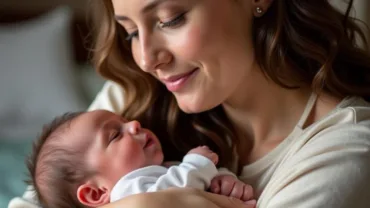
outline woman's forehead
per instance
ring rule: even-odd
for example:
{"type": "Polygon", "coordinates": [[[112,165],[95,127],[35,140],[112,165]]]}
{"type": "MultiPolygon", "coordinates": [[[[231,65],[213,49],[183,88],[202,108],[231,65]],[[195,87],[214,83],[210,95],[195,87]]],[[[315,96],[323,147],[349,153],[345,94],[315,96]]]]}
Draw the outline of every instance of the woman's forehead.
{"type": "MultiPolygon", "coordinates": [[[[113,8],[116,15],[125,15],[136,14],[145,14],[155,10],[162,7],[162,6],[172,4],[189,4],[195,1],[196,0],[112,0],[113,8]]],[[[202,1],[204,0],[197,0],[197,2],[202,1]]],[[[212,0],[215,1],[217,0],[212,0]]]]}

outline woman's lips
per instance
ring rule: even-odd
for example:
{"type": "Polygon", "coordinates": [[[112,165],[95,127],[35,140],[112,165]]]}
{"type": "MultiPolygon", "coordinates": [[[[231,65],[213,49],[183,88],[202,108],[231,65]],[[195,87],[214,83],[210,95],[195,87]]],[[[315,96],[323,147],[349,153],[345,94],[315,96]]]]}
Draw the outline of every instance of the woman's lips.
{"type": "Polygon", "coordinates": [[[168,77],[170,78],[161,79],[162,81],[166,86],[169,91],[174,92],[179,91],[186,83],[191,77],[198,69],[198,68],[195,69],[189,72],[179,75],[168,77]]]}

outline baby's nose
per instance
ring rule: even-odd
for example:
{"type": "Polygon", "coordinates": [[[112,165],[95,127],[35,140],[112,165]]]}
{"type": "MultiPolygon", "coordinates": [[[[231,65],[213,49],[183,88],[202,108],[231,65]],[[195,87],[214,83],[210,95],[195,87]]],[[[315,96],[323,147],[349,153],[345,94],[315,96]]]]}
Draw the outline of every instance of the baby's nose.
{"type": "Polygon", "coordinates": [[[135,120],[133,121],[129,121],[131,122],[126,123],[126,127],[128,132],[133,135],[138,134],[140,132],[141,126],[139,122],[135,120]]]}

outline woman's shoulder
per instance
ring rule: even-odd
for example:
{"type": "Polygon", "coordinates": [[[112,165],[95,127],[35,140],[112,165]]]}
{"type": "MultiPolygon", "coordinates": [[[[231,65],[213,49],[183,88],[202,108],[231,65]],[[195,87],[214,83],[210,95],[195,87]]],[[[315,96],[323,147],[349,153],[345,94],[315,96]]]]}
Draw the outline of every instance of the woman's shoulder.
{"type": "Polygon", "coordinates": [[[303,129],[296,134],[287,152],[283,156],[281,160],[277,160],[274,173],[261,196],[261,206],[268,204],[272,204],[277,205],[272,207],[286,207],[288,203],[294,201],[297,203],[295,207],[313,207],[309,202],[313,202],[321,207],[346,207],[342,201],[343,197],[348,200],[357,207],[368,207],[369,201],[368,199],[369,195],[367,190],[370,184],[370,104],[360,98],[351,97],[345,99],[330,113],[318,121],[303,129]]]}
{"type": "Polygon", "coordinates": [[[329,132],[347,131],[352,132],[357,132],[358,129],[365,127],[370,128],[370,103],[359,97],[347,97],[341,102],[326,116],[325,116],[318,121],[307,127],[302,133],[310,132],[310,131],[316,134],[325,134],[329,132]]]}
{"type": "Polygon", "coordinates": [[[119,84],[112,81],[107,81],[104,85],[103,87],[97,95],[94,100],[89,107],[88,110],[89,111],[101,109],[107,110],[116,113],[121,114],[123,111],[125,103],[124,104],[125,93],[123,87],[119,85],[119,84]]]}
{"type": "Polygon", "coordinates": [[[292,145],[292,149],[290,149],[290,155],[296,157],[299,155],[302,157],[301,159],[313,157],[324,154],[332,154],[345,155],[350,152],[360,155],[368,155],[370,159],[370,104],[361,98],[355,97],[350,97],[345,99],[331,112],[326,116],[302,130],[299,134],[297,134],[292,145]]]}
{"type": "Polygon", "coordinates": [[[338,111],[335,113],[347,113],[352,115],[354,124],[355,123],[360,122],[364,120],[369,120],[370,118],[370,103],[364,100],[363,98],[359,97],[347,97],[340,103],[338,105],[334,111],[338,111]]]}

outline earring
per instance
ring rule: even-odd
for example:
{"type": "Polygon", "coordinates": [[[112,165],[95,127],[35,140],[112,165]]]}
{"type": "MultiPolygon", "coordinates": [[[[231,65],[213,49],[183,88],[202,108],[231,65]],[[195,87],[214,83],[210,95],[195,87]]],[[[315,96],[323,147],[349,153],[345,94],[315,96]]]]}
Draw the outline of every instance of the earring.
{"type": "Polygon", "coordinates": [[[263,12],[263,11],[261,7],[257,7],[256,10],[256,11],[258,14],[262,14],[263,12]]]}

